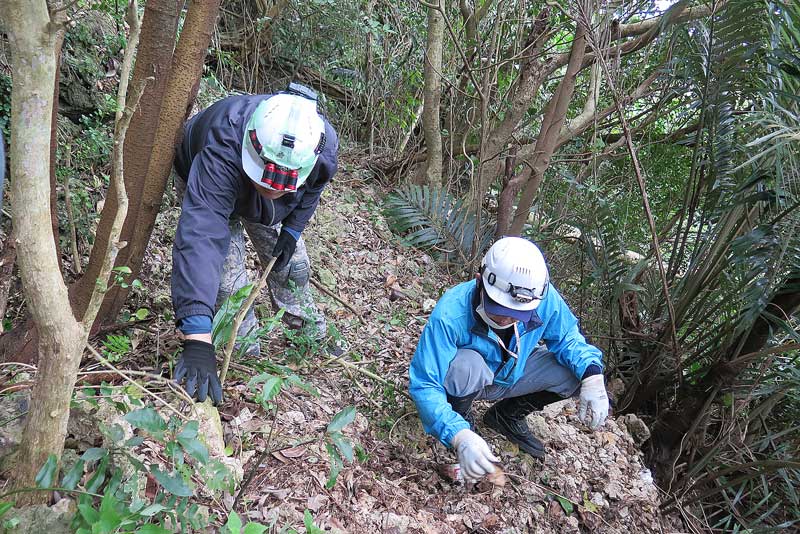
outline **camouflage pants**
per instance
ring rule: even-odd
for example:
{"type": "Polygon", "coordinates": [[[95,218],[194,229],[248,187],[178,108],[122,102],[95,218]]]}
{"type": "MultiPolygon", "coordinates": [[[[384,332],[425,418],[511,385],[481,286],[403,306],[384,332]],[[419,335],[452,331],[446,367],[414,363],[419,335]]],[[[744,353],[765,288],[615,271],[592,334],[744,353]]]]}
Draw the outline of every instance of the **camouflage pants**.
{"type": "MultiPolygon", "coordinates": [[[[302,235],[297,243],[296,249],[288,264],[281,270],[272,270],[267,279],[267,285],[274,310],[284,308],[283,321],[291,328],[304,330],[308,336],[319,339],[325,336],[327,332],[326,320],[315,305],[310,289],[310,262],[302,235]]],[[[249,283],[246,267],[246,247],[244,234],[246,230],[263,266],[267,266],[272,257],[272,253],[281,228],[281,223],[271,226],[249,222],[234,216],[229,222],[231,234],[230,246],[223,267],[216,304],[217,311],[229,296],[249,283]]],[[[238,331],[238,336],[245,336],[259,324],[251,307],[238,331]]],[[[185,191],[185,183],[173,170],[173,174],[177,197],[181,199],[185,191]]],[[[248,355],[257,356],[259,349],[257,345],[248,351],[248,355]]]]}

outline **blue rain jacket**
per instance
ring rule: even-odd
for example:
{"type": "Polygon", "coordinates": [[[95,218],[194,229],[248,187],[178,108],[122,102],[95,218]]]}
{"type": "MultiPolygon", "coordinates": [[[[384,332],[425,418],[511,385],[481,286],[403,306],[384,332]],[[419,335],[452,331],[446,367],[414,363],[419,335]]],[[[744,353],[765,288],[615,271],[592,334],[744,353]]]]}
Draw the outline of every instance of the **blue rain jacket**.
{"type": "Polygon", "coordinates": [[[276,200],[269,200],[260,196],[243,169],[241,161],[241,146],[247,122],[258,104],[273,95],[240,95],[223,99],[196,115],[185,124],[183,141],[176,149],[175,170],[187,183],[173,249],[172,296],[176,322],[193,315],[213,316],[224,261],[230,245],[229,221],[233,216],[270,226],[279,223],[299,233],[304,230],[319,202],[322,191],[337,171],[338,136],[330,123],[324,118],[326,143],[307,181],[294,194],[287,194],[276,200]]]}
{"type": "Polygon", "coordinates": [[[475,312],[480,298],[477,280],[472,280],[448,289],[437,303],[423,331],[410,366],[410,393],[416,405],[426,432],[433,435],[449,448],[454,434],[470,426],[463,417],[455,412],[447,401],[444,381],[451,362],[460,348],[472,349],[481,354],[495,376],[493,384],[507,387],[516,383],[522,376],[527,359],[542,340],[554,354],[558,362],[567,367],[580,379],[590,365],[595,364],[602,368],[602,355],[599,349],[587,343],[578,328],[578,321],[552,284],[531,321],[517,324],[520,346],[516,347],[516,340],[513,336],[508,349],[518,354],[518,358],[510,357],[503,363],[503,351],[495,334],[475,312]]]}

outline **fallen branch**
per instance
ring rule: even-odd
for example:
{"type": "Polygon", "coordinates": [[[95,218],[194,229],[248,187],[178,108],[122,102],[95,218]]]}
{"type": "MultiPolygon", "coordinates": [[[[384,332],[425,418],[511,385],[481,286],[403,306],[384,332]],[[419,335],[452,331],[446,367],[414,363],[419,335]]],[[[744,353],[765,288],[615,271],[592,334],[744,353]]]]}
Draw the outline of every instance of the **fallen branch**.
{"type": "Polygon", "coordinates": [[[311,281],[314,286],[321,291],[332,298],[333,298],[339,302],[351,311],[362,324],[365,322],[361,316],[361,312],[359,311],[342,297],[328,289],[320,282],[314,278],[311,278],[311,281]]]}
{"type": "Polygon", "coordinates": [[[400,388],[395,384],[366,369],[362,369],[356,365],[341,358],[348,353],[345,353],[338,357],[330,357],[326,358],[326,364],[333,363],[339,364],[348,369],[354,370],[384,385],[390,386],[409,399],[411,399],[410,395],[404,390],[400,388]]]}
{"type": "MultiPolygon", "coordinates": [[[[96,359],[102,364],[121,376],[135,387],[137,388],[147,395],[151,396],[161,403],[174,414],[184,421],[189,420],[185,415],[181,413],[168,402],[155,393],[141,385],[125,373],[117,368],[95,350],[91,345],[87,344],[86,346],[96,359]]],[[[194,402],[184,394],[185,398],[189,403],[194,402]]]]}

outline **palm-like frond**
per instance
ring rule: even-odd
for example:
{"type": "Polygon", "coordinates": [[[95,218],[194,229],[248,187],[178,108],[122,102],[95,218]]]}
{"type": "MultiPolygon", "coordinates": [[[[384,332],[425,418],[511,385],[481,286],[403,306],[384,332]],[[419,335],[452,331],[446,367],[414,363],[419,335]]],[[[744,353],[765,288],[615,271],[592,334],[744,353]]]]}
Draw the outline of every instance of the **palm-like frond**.
{"type": "MultiPolygon", "coordinates": [[[[384,212],[389,222],[390,228],[407,243],[412,246],[432,251],[435,256],[445,260],[456,259],[469,264],[476,236],[477,217],[464,200],[457,199],[441,188],[409,184],[400,187],[389,195],[384,206],[384,212]]],[[[484,222],[482,230],[479,235],[480,243],[476,254],[479,254],[488,247],[491,237],[488,224],[484,222]]]]}

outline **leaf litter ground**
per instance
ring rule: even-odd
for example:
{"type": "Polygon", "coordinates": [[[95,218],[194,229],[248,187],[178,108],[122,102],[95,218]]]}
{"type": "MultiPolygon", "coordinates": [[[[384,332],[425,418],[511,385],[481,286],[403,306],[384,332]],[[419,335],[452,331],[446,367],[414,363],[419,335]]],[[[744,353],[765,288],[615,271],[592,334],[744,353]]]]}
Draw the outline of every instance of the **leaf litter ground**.
{"type": "MultiPolygon", "coordinates": [[[[562,533],[585,532],[683,532],[681,518],[661,516],[658,506],[665,499],[653,482],[632,435],[641,441],[640,421],[629,417],[623,422],[610,418],[602,430],[592,434],[577,421],[572,400],[557,404],[528,420],[549,449],[545,464],[530,458],[488,429],[478,428],[501,458],[508,482],[502,486],[483,483],[469,488],[449,480],[443,471],[456,460],[453,454],[424,434],[407,391],[409,362],[432,305],[445,289],[469,277],[467,273],[448,273],[423,252],[404,246],[390,231],[379,210],[385,191],[360,168],[357,153],[344,154],[336,181],[326,191],[305,236],[312,262],[318,305],[337,328],[347,349],[340,364],[321,354],[298,353],[278,330],[262,342],[262,362],[237,361],[226,387],[226,401],[221,408],[227,451],[256,472],[237,509],[246,520],[302,529],[304,511],[309,510],[318,526],[336,532],[423,532],[427,533],[502,532],[562,533]],[[334,488],[326,489],[330,460],[321,438],[334,414],[352,404],[359,410],[356,420],[343,431],[364,451],[354,463],[345,465],[334,488]],[[245,384],[268,362],[287,365],[321,394],[317,398],[297,386],[286,389],[275,399],[273,412],[266,413],[245,384]],[[266,446],[272,453],[255,466],[266,446]]],[[[160,214],[141,277],[147,289],[138,295],[139,304],[157,312],[168,312],[171,245],[180,209],[174,206],[160,214]]],[[[165,365],[166,355],[174,353],[179,343],[168,321],[158,319],[131,336],[137,354],[148,354],[154,368],[165,365]]],[[[260,315],[270,313],[269,298],[262,294],[256,302],[260,315]]],[[[254,253],[249,251],[250,279],[259,277],[254,253]]],[[[234,499],[217,502],[221,515],[234,499]]]]}

